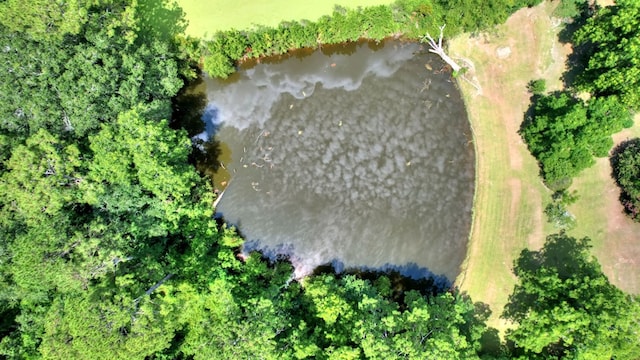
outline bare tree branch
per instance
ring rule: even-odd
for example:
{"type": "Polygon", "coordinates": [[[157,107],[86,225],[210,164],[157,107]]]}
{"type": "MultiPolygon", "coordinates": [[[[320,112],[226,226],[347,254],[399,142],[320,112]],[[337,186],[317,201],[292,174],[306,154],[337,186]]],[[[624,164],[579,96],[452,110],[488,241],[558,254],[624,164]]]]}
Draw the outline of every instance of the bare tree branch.
{"type": "Polygon", "coordinates": [[[431,48],[429,52],[436,54],[442,58],[442,60],[446,62],[452,68],[455,73],[459,71],[463,68],[459,65],[451,58],[446,54],[442,46],[443,35],[443,31],[446,25],[447,24],[440,26],[440,34],[437,43],[434,38],[428,33],[421,39],[423,43],[424,42],[428,43],[431,48]]]}

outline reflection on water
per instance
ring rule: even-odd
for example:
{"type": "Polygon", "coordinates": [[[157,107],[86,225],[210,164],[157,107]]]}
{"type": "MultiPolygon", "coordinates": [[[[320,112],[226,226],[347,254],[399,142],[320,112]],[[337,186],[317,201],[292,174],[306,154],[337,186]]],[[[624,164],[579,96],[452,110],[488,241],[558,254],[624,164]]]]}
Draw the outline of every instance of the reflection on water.
{"type": "Polygon", "coordinates": [[[453,280],[465,255],[473,193],[474,157],[466,114],[458,91],[447,74],[436,74],[426,69],[442,67],[438,59],[426,54],[419,45],[391,42],[376,51],[362,44],[352,55],[314,53],[303,59],[292,58],[276,64],[261,64],[242,72],[236,80],[227,84],[207,78],[209,135],[216,128],[216,138],[230,148],[230,160],[222,165],[232,177],[218,208],[228,222],[236,224],[247,239],[246,250],[260,248],[268,255],[283,253],[291,255],[298,274],[309,272],[316,266],[331,261],[346,266],[379,267],[393,265],[426,268],[453,280]]]}

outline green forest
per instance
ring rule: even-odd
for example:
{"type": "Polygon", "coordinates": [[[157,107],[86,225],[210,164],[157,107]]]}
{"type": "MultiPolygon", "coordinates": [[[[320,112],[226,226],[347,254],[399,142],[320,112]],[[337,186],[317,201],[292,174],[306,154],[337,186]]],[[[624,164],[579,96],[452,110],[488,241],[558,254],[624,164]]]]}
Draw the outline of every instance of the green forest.
{"type": "MultiPolygon", "coordinates": [[[[640,353],[640,302],[612,285],[589,250],[589,239],[577,239],[562,233],[549,236],[540,251],[523,250],[513,267],[518,280],[505,309],[491,309],[454,289],[441,289],[431,280],[409,280],[396,273],[333,272],[329,270],[297,280],[291,264],[285,257],[272,262],[256,252],[240,257],[243,240],[234,229],[213,218],[215,197],[209,177],[196,171],[192,142],[185,129],[176,129],[176,96],[204,70],[221,77],[235,71],[236,60],[286,52],[292,48],[397,35],[415,39],[445,22],[451,33],[482,31],[502,22],[519,7],[536,5],[537,0],[400,0],[394,5],[360,9],[340,9],[315,23],[289,22],[279,27],[221,33],[207,44],[183,35],[185,22],[177,5],[159,0],[4,1],[0,2],[0,356],[9,359],[388,359],[637,359],[640,353]],[[484,323],[492,310],[515,324],[503,340],[484,323]]],[[[596,10],[575,35],[575,42],[585,45],[586,66],[575,80],[575,91],[587,91],[593,96],[585,103],[573,93],[536,94],[533,115],[521,131],[548,182],[562,182],[590,164],[592,156],[607,156],[611,134],[629,125],[631,111],[637,109],[640,7],[635,0],[619,0],[618,6],[596,10]]],[[[637,141],[618,151],[614,163],[632,213],[637,215],[639,159],[637,141]]]]}

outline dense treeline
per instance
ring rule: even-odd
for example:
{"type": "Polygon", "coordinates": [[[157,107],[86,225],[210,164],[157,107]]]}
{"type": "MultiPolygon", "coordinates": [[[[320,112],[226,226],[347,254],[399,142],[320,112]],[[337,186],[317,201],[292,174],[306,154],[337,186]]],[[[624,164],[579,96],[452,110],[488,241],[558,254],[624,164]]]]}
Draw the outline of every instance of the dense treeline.
{"type": "Polygon", "coordinates": [[[504,22],[511,13],[525,6],[534,6],[542,0],[502,0],[489,2],[480,0],[398,0],[394,4],[354,9],[336,8],[331,16],[323,16],[317,22],[305,21],[287,21],[274,28],[261,26],[247,31],[231,30],[217,33],[212,40],[207,42],[203,64],[204,70],[212,76],[225,78],[234,72],[237,61],[244,59],[283,54],[290,50],[305,47],[318,47],[324,44],[334,44],[354,41],[363,38],[379,41],[387,37],[401,35],[408,39],[421,39],[427,32],[436,33],[439,26],[446,24],[447,34],[449,36],[464,32],[476,32],[504,22]]]}
{"type": "Polygon", "coordinates": [[[533,98],[532,110],[527,116],[522,126],[521,133],[531,152],[540,161],[541,175],[550,188],[555,190],[567,188],[574,177],[584,169],[594,164],[594,157],[604,157],[608,155],[613,143],[611,135],[633,124],[631,112],[637,110],[640,102],[640,87],[638,81],[640,70],[638,43],[640,36],[640,3],[633,0],[620,0],[613,6],[592,9],[588,7],[586,1],[571,1],[571,5],[579,3],[584,24],[575,31],[572,38],[574,47],[579,50],[581,58],[579,62],[584,68],[577,64],[571,69],[575,74],[575,80],[562,92],[551,94],[536,94],[533,98]],[[580,92],[586,93],[589,101],[583,100],[584,96],[578,96],[580,92]]]}
{"type": "Polygon", "coordinates": [[[192,145],[185,131],[170,129],[171,99],[194,74],[190,57],[194,43],[179,36],[179,9],[159,1],[100,0],[60,2],[7,0],[0,3],[0,48],[3,54],[0,76],[0,241],[0,355],[10,359],[40,358],[97,359],[299,359],[306,358],[329,359],[464,359],[519,356],[568,357],[632,358],[638,346],[638,302],[609,284],[596,263],[585,255],[586,244],[558,234],[541,254],[527,252],[515,266],[520,280],[505,316],[521,325],[508,336],[516,344],[493,347],[484,343],[495,333],[484,324],[489,310],[453,290],[411,285],[390,275],[360,276],[328,273],[295,280],[290,263],[284,259],[271,263],[256,252],[245,258],[238,254],[242,239],[232,230],[213,220],[213,194],[207,181],[188,163],[192,145]],[[563,317],[554,328],[548,328],[546,308],[563,317]],[[558,245],[562,243],[562,263],[554,262],[558,245]],[[568,325],[574,317],[582,320],[576,328],[568,325]],[[557,264],[576,264],[569,271],[557,264]],[[529,322],[537,316],[545,321],[529,322]]]}

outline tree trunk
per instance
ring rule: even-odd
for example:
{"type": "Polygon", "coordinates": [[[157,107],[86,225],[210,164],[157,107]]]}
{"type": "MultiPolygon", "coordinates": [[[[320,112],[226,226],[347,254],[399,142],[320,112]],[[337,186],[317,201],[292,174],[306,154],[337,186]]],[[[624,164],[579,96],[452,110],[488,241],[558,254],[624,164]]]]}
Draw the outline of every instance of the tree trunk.
{"type": "Polygon", "coordinates": [[[438,43],[431,37],[429,33],[428,33],[422,38],[422,42],[427,42],[430,46],[429,52],[436,54],[442,58],[442,60],[446,62],[452,68],[454,72],[460,71],[462,67],[459,65],[452,59],[447,55],[442,47],[443,31],[446,25],[440,26],[440,33],[438,43]]]}

